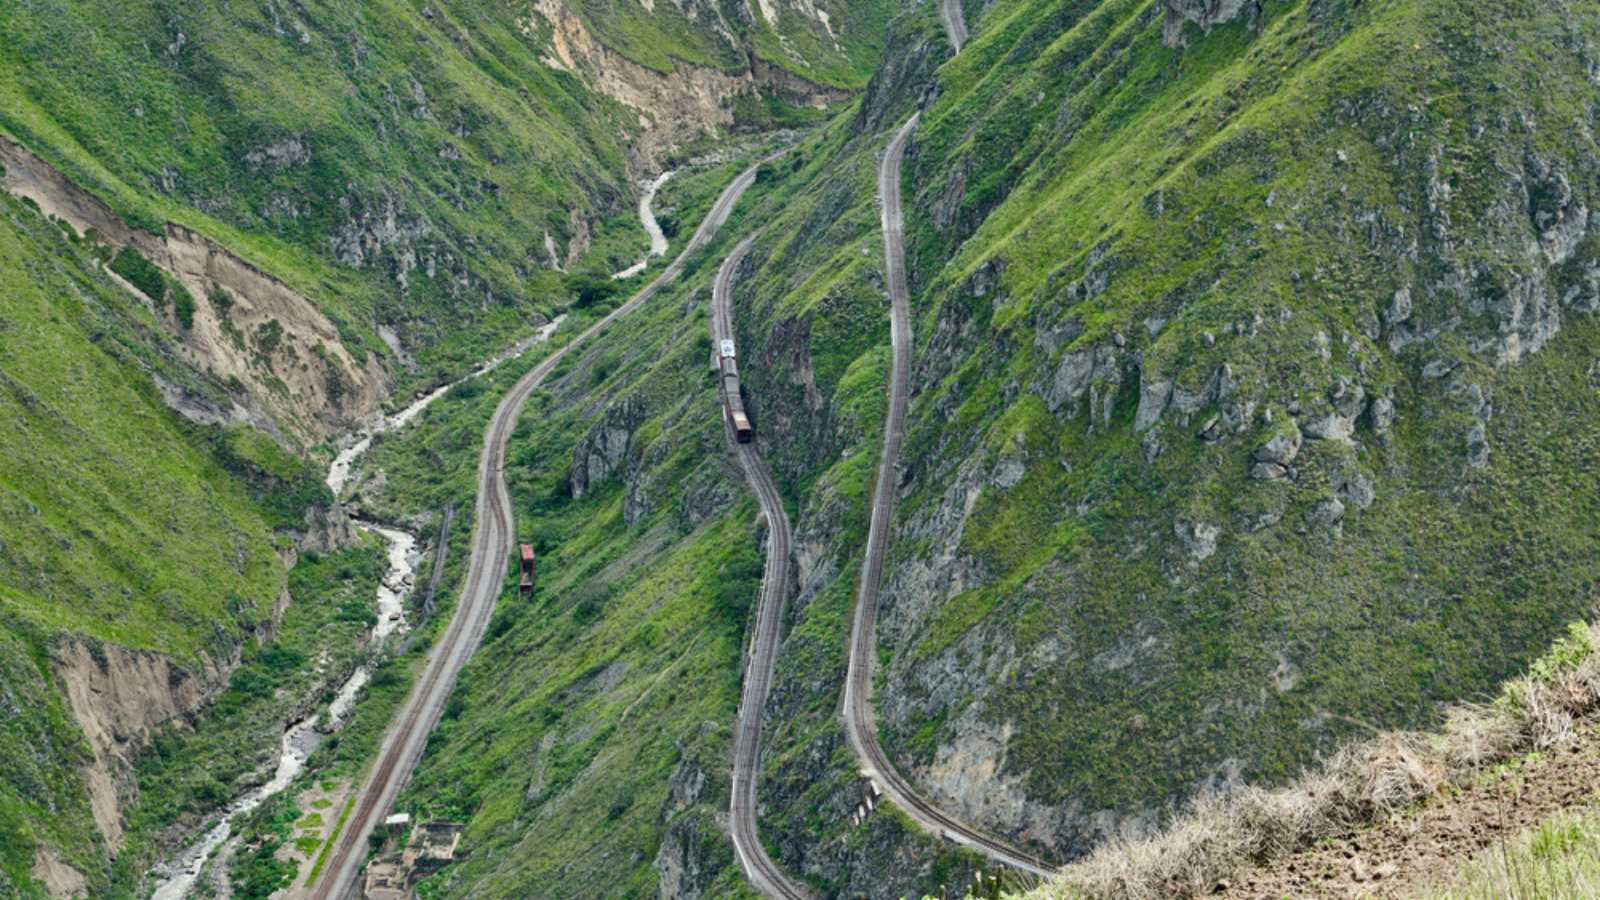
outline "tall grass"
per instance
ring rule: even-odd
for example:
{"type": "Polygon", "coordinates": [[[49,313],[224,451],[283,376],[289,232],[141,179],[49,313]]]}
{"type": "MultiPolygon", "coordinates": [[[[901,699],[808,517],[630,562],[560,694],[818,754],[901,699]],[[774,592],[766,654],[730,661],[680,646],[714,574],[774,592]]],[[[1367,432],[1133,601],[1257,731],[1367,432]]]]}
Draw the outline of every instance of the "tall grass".
{"type": "MultiPolygon", "coordinates": [[[[1387,818],[1466,781],[1487,766],[1523,752],[1551,747],[1568,739],[1577,718],[1600,708],[1600,625],[1575,624],[1524,676],[1507,684],[1492,704],[1460,704],[1447,712],[1441,729],[1435,733],[1389,732],[1339,750],[1319,769],[1280,789],[1244,788],[1231,793],[1200,796],[1167,830],[1154,836],[1111,841],[1082,861],[1067,867],[1050,884],[1018,896],[1026,900],[1076,900],[1081,897],[1132,900],[1197,897],[1211,893],[1220,882],[1247,866],[1267,864],[1327,838],[1340,836],[1387,818]]],[[[1597,830],[1586,826],[1582,838],[1559,846],[1582,847],[1590,862],[1562,854],[1562,865],[1537,870],[1500,863],[1508,877],[1594,878],[1600,871],[1594,861],[1597,830]]],[[[1600,890],[1540,894],[1539,881],[1528,881],[1530,894],[1474,893],[1460,896],[1531,897],[1595,897],[1600,890]]],[[[1557,846],[1534,836],[1529,847],[1557,846]]],[[[1519,858],[1534,859],[1532,848],[1519,858]]],[[[1593,882],[1571,880],[1578,887],[1593,882]]]]}
{"type": "Polygon", "coordinates": [[[1589,813],[1581,815],[1563,814],[1553,818],[1509,843],[1487,850],[1464,865],[1451,885],[1420,895],[1425,900],[1584,900],[1600,896],[1600,814],[1589,813]]]}

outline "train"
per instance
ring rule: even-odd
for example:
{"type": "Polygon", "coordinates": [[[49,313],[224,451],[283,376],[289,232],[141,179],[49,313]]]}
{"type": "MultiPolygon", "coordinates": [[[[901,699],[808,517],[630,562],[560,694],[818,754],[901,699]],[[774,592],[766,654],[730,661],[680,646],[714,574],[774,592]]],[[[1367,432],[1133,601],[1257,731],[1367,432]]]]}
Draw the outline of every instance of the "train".
{"type": "Polygon", "coordinates": [[[536,574],[536,557],[534,547],[529,544],[520,544],[520,570],[519,587],[520,595],[524,598],[532,597],[536,574]]]}
{"type": "Polygon", "coordinates": [[[725,414],[737,441],[741,443],[750,443],[753,437],[753,429],[744,406],[741,385],[737,367],[734,341],[724,338],[719,345],[717,355],[717,366],[720,392],[725,414]]]}

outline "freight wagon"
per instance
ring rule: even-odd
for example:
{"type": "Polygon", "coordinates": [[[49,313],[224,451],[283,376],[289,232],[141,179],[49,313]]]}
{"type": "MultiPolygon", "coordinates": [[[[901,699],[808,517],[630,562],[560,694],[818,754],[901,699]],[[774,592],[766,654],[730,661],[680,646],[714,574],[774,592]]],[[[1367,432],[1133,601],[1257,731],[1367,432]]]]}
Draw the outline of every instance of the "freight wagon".
{"type": "Polygon", "coordinates": [[[726,416],[738,442],[749,443],[753,436],[753,430],[743,403],[742,390],[735,357],[734,341],[725,339],[720,342],[718,358],[719,368],[719,387],[726,416]]]}

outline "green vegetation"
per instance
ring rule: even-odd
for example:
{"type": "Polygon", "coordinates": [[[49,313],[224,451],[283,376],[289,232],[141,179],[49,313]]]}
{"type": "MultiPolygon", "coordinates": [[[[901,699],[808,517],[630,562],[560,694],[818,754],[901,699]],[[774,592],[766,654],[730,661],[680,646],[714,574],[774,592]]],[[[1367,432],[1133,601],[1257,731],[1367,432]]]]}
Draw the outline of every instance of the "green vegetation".
{"type": "Polygon", "coordinates": [[[732,72],[747,70],[749,63],[745,47],[730,44],[728,30],[732,28],[762,62],[821,85],[843,88],[861,88],[881,58],[885,24],[895,5],[885,0],[854,2],[825,0],[808,6],[821,13],[814,17],[782,2],[744,8],[726,19],[722,11],[714,12],[721,29],[693,20],[676,4],[657,6],[632,3],[581,3],[574,10],[600,42],[642,66],[663,73],[682,72],[684,64],[732,72]],[[769,20],[764,10],[771,7],[776,14],[776,21],[769,20]]]}
{"type": "Polygon", "coordinates": [[[1600,820],[1592,814],[1566,814],[1552,819],[1506,844],[1480,854],[1464,865],[1451,886],[1424,894],[1428,900],[1578,900],[1595,896],[1600,890],[1600,820]]]}
{"type": "Polygon", "coordinates": [[[55,686],[41,638],[0,619],[0,696],[14,712],[0,726],[0,749],[11,761],[0,778],[0,889],[12,896],[45,897],[31,877],[37,847],[48,846],[62,861],[90,874],[92,885],[103,886],[106,877],[97,864],[105,852],[88,806],[88,797],[78,775],[78,767],[88,762],[92,754],[55,686]]]}
{"type": "Polygon", "coordinates": [[[232,799],[246,776],[267,777],[276,766],[282,732],[306,696],[332,699],[334,689],[366,656],[356,641],[369,622],[343,616],[344,607],[360,602],[370,608],[386,563],[380,539],[367,538],[361,546],[328,555],[305,553],[290,573],[288,589],[292,599],[275,640],[249,653],[198,728],[173,727],[156,736],[137,764],[138,799],[124,811],[132,833],[122,874],[131,881],[139,876],[158,848],[144,843],[175,822],[197,825],[232,799]]]}
{"type": "Polygon", "coordinates": [[[158,303],[165,298],[167,281],[166,276],[135,249],[127,247],[118,251],[109,266],[111,270],[122,277],[152,300],[158,303]]]}
{"type": "MultiPolygon", "coordinates": [[[[305,884],[311,885],[315,884],[325,865],[328,857],[341,835],[355,804],[355,797],[351,797],[346,803],[335,824],[334,828],[329,834],[316,858],[310,871],[307,876],[305,884]]],[[[326,804],[327,800],[319,800],[318,803],[326,804]]]]}
{"type": "MultiPolygon", "coordinates": [[[[117,253],[45,220],[33,203],[5,200],[0,246],[8,304],[0,319],[0,408],[18,422],[0,447],[13,464],[0,479],[0,510],[17,528],[0,530],[0,654],[10,698],[29,711],[0,729],[5,746],[45,749],[0,780],[0,893],[34,895],[34,851],[47,845],[88,878],[91,893],[130,890],[159,850],[153,841],[195,826],[255,775],[287,712],[323,677],[355,664],[354,635],[370,623],[371,549],[302,557],[286,581],[283,562],[310,509],[329,500],[319,475],[258,431],[198,427],[170,413],[150,378],[228,409],[239,385],[221,385],[190,369],[162,320],[187,333],[196,326],[197,298],[131,247],[117,253]],[[114,863],[98,836],[76,771],[91,755],[55,688],[52,654],[68,638],[165,653],[192,674],[213,660],[244,659],[191,732],[164,729],[137,759],[138,800],[122,811],[128,833],[114,863]],[[95,270],[98,261],[155,301],[153,317],[95,270]],[[282,623],[270,621],[286,586],[294,601],[282,623]]],[[[587,91],[574,76],[542,64],[549,41],[539,19],[476,1],[441,10],[402,3],[234,8],[45,3],[0,12],[8,39],[0,50],[0,129],[108,203],[130,226],[159,236],[170,222],[192,227],[320,304],[353,354],[388,356],[401,394],[467,368],[566,305],[579,326],[618,302],[614,287],[545,270],[543,233],[567,246],[580,218],[614,234],[616,247],[639,242],[624,150],[638,115],[587,91]],[[404,371],[376,332],[391,323],[419,361],[404,371]]],[[[457,524],[438,610],[397,658],[380,667],[350,725],[316,754],[309,777],[355,777],[447,611],[472,524],[457,524]]],[[[723,514],[712,531],[730,545],[685,544],[683,559],[716,559],[715,579],[684,600],[722,623],[703,642],[722,679],[734,674],[743,619],[759,575],[759,550],[747,534],[748,504],[737,523],[723,514]]],[[[655,15],[626,3],[612,13],[584,4],[596,32],[654,66],[746,67],[746,53],[666,4],[655,15]]],[[[886,4],[833,10],[834,40],[816,20],[786,19],[767,30],[817,32],[781,49],[778,65],[833,86],[861,87],[875,62],[886,4]]],[[[415,495],[468,509],[479,425],[434,436],[415,495]]],[[[276,803],[246,824],[235,890],[264,896],[285,874],[270,854],[292,836],[276,803]]],[[[327,346],[289,347],[282,324],[235,322],[233,297],[213,284],[206,292],[225,341],[243,353],[327,355],[327,346]]],[[[681,173],[663,227],[682,241],[737,162],[681,173]]],[[[645,787],[612,793],[603,808],[615,823],[652,821],[665,783],[659,771],[644,773],[645,787]]],[[[821,115],[773,94],[740,114],[740,129],[817,121],[821,115]]],[[[639,355],[612,353],[582,369],[595,386],[635,377],[639,355]]],[[[724,683],[682,713],[723,719],[734,694],[724,683]]],[[[610,596],[574,603],[573,620],[602,625],[610,596]]],[[[481,411],[508,382],[497,379],[492,394],[463,387],[451,398],[481,411]]],[[[689,450],[668,458],[673,478],[691,473],[703,458],[689,450]]],[[[598,275],[605,235],[578,272],[598,275]]],[[[619,538],[595,534],[592,545],[622,546],[619,538]]],[[[287,398],[288,381],[268,383],[287,398]]]]}
{"type": "Polygon", "coordinates": [[[974,720],[1012,730],[1003,765],[1052,816],[1056,853],[1078,853],[1096,838],[1086,820],[1062,810],[1154,810],[1237,767],[1247,781],[1281,781],[1355,728],[1425,721],[1439,701],[1487,688],[1522,666],[1591,598],[1600,508],[1580,485],[1596,444],[1597,396],[1586,376],[1600,335],[1592,318],[1568,313],[1548,346],[1515,364],[1495,361],[1500,335],[1520,329],[1488,308],[1516,277],[1548,278],[1546,308],[1583,294],[1564,274],[1594,257],[1585,243],[1560,267],[1522,249],[1543,240],[1530,217],[1497,218],[1498,203],[1523,208],[1495,172],[1536,159],[1576,180],[1589,143],[1488,125],[1502,116],[1554,123],[1573,115],[1585,65],[1557,35],[1594,24],[1565,4],[1309,3],[1268,3],[1260,20],[1184,30],[1187,47],[1167,47],[1148,4],[1007,1],[988,8],[972,45],[938,71],[943,90],[920,124],[906,184],[918,212],[909,216],[920,382],[902,464],[910,471],[886,600],[889,703],[906,713],[880,720],[890,748],[912,768],[931,763],[974,720]],[[1288,478],[1252,478],[1252,453],[1296,418],[1308,434],[1288,478]],[[938,680],[998,658],[1019,660],[1001,684],[981,679],[952,699],[938,680]],[[897,594],[896,577],[922,568],[969,573],[930,604],[919,581],[897,594]],[[1307,425],[1334,413],[1351,419],[1351,441],[1315,439],[1307,425]],[[1172,383],[1172,403],[1150,428],[1139,410],[1159,381],[1172,383]],[[1469,269],[1493,273],[1458,294],[1437,285],[1469,269]],[[1408,325],[1389,312],[1402,286],[1416,302],[1408,325]],[[1491,451],[1476,464],[1468,436],[1482,424],[1491,451]],[[1319,525],[1318,508],[1339,499],[1339,528],[1319,525]],[[1372,409],[1377,397],[1399,412],[1392,426],[1372,409]],[[1339,384],[1363,388],[1351,414],[1339,384]],[[1407,109],[1404,146],[1390,138],[1407,109]],[[1450,239],[1409,238],[1442,227],[1450,239]]]}
{"type": "MultiPolygon", "coordinates": [[[[824,893],[918,891],[968,882],[974,865],[885,812],[848,826],[859,782],[837,721],[845,642],[881,434],[889,345],[874,176],[887,131],[925,104],[905,176],[916,364],[880,633],[882,738],[904,770],[922,779],[963,736],[995,739],[998,782],[1027,800],[1028,838],[1062,858],[1102,837],[1107,809],[1140,822],[1212,783],[1285,780],[1359,726],[1407,726],[1525,665],[1600,584],[1596,358],[1593,138],[1590,46],[1600,29],[1570,1],[1273,0],[1250,22],[1170,23],[1146,0],[998,0],[974,14],[972,44],[951,59],[931,7],[821,3],[831,27],[782,3],[721,30],[672,4],[582,3],[572,10],[604,45],[654,72],[739,71],[756,58],[823,85],[863,89],[847,111],[812,111],[775,87],[733,101],[735,128],[810,126],[671,289],[556,369],[519,424],[506,464],[520,535],[541,551],[536,596],[505,596],[401,806],[468,824],[469,855],[425,883],[424,896],[649,893],[664,870],[695,873],[707,897],[745,891],[718,825],[746,626],[762,559],[755,507],[730,471],[705,361],[708,282],[732,242],[760,230],[734,301],[752,413],[804,546],[768,719],[763,832],[782,861],[824,893]]],[[[146,230],[170,220],[200,229],[322,303],[352,351],[391,356],[377,325],[393,325],[420,360],[399,391],[441,381],[560,310],[559,346],[637,287],[608,277],[641,251],[625,149],[639,117],[549,65],[549,24],[479,0],[456,3],[111,9],[97,3],[32,3],[2,13],[0,125],[146,230]],[[548,268],[545,233],[561,258],[581,233],[594,242],[568,272],[548,268]]],[[[157,321],[95,274],[93,248],[10,200],[0,241],[0,410],[26,426],[1,435],[0,518],[29,525],[0,532],[0,664],[23,715],[0,740],[50,748],[45,761],[0,780],[0,889],[26,884],[35,846],[48,842],[101,889],[132,872],[107,868],[74,770],[88,753],[52,685],[52,643],[65,633],[200,660],[243,648],[244,663],[193,735],[164,735],[140,766],[127,867],[164,823],[195,821],[231,787],[323,648],[369,624],[370,549],[304,559],[287,586],[316,598],[270,642],[253,642],[286,581],[277,553],[326,493],[316,475],[260,434],[179,423],[143,371],[210,398],[222,391],[183,366],[157,321]],[[211,760],[215,778],[178,770],[190,756],[211,760]]],[[[427,527],[456,510],[439,606],[374,680],[350,727],[320,749],[304,782],[355,778],[451,605],[465,565],[479,440],[490,410],[547,346],[453,390],[411,428],[376,439],[353,501],[370,514],[427,527]]],[[[683,170],[656,201],[677,246],[743,159],[683,170]]],[[[238,864],[247,895],[282,881],[268,849],[297,839],[287,799],[253,819],[238,864]]],[[[130,250],[108,263],[190,329],[196,299],[130,250]]],[[[269,355],[288,340],[276,320],[245,331],[213,290],[225,341],[269,355]]]]}
{"type": "MultiPolygon", "coordinates": [[[[638,237],[624,145],[638,115],[586,89],[574,75],[549,66],[551,31],[541,14],[477,0],[434,10],[395,0],[356,6],[324,2],[288,13],[265,7],[169,9],[165,5],[51,2],[7,9],[0,65],[16,76],[0,86],[0,128],[105,200],[133,226],[158,233],[167,219],[194,227],[321,303],[356,356],[389,353],[367,322],[392,321],[419,356],[420,370],[398,373],[409,386],[463,371],[526,330],[530,317],[550,314],[557,287],[540,240],[547,231],[563,249],[575,238],[574,216],[612,224],[602,230],[638,237]]],[[[834,37],[817,21],[789,12],[773,26],[738,24],[774,63],[824,84],[859,89],[877,60],[888,3],[830,5],[834,37]]],[[[749,57],[713,23],[690,19],[672,3],[651,10],[632,2],[579,4],[574,9],[603,43],[649,68],[670,72],[682,64],[746,69],[749,57]]],[[[806,116],[772,99],[753,127],[803,121],[806,116]]],[[[174,313],[185,323],[193,316],[180,293],[174,313]]]]}
{"type": "Polygon", "coordinates": [[[253,838],[236,853],[229,866],[229,876],[234,896],[251,900],[265,900],[277,891],[290,886],[295,872],[294,864],[275,858],[279,848],[291,841],[294,822],[299,811],[287,795],[280,794],[266,802],[247,816],[241,828],[253,838]]]}
{"type": "Polygon", "coordinates": [[[526,278],[528,237],[546,229],[566,240],[568,207],[626,206],[612,104],[585,93],[570,77],[546,68],[509,16],[477,4],[455,5],[430,19],[406,3],[353,7],[323,4],[285,19],[272,9],[196,7],[177,15],[154,4],[118,8],[115,17],[99,5],[50,3],[7,10],[1,65],[18,76],[5,84],[0,126],[109,202],[127,221],[156,232],[167,218],[197,228],[323,303],[354,351],[388,352],[362,322],[406,310],[411,340],[423,347],[424,378],[460,369],[501,346],[536,313],[547,312],[542,277],[526,278]],[[360,233],[392,208],[406,235],[363,245],[360,233]],[[471,270],[474,294],[492,303],[461,302],[455,280],[471,270]],[[148,173],[165,172],[163,193],[150,191],[148,173]],[[420,269],[421,253],[431,254],[439,265],[420,269]]]}
{"type": "MultiPolygon", "coordinates": [[[[164,404],[150,381],[130,375],[142,364],[162,370],[174,365],[149,316],[116,287],[85,274],[87,259],[65,245],[58,230],[6,200],[9,221],[0,224],[0,266],[8,299],[0,332],[0,410],[20,424],[0,435],[0,451],[10,462],[0,476],[0,509],[7,521],[28,524],[5,532],[6,553],[0,555],[0,606],[8,619],[31,622],[47,631],[66,630],[129,647],[160,650],[190,661],[203,648],[223,657],[230,643],[265,619],[284,582],[271,525],[245,487],[164,404]]],[[[282,518],[299,517],[292,496],[278,500],[282,518]]]]}
{"type": "Polygon", "coordinates": [[[10,838],[0,843],[0,892],[30,894],[37,889],[28,876],[37,846],[47,845],[100,891],[111,874],[77,769],[91,753],[56,688],[52,657],[65,640],[169,653],[188,672],[200,671],[202,655],[223,659],[267,621],[286,582],[273,527],[302,517],[304,498],[289,493],[264,504],[241,473],[272,473],[285,484],[307,478],[299,463],[267,452],[247,437],[197,429],[169,411],[141,368],[183,384],[189,378],[151,316],[118,287],[93,272],[94,259],[26,205],[0,199],[0,286],[8,300],[0,322],[0,413],[15,423],[0,439],[0,455],[11,461],[0,476],[0,507],[11,526],[0,537],[0,660],[17,715],[0,728],[0,738],[17,762],[0,781],[0,825],[10,838]],[[214,451],[227,445],[240,448],[233,456],[214,451]]]}

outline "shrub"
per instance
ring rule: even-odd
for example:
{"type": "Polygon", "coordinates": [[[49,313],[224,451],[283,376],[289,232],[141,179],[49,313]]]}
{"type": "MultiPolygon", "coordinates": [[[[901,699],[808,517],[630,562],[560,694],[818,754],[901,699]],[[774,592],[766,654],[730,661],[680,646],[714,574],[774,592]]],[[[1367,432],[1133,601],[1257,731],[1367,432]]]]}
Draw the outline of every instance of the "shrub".
{"type": "Polygon", "coordinates": [[[208,292],[209,299],[221,319],[225,321],[231,318],[231,311],[234,304],[234,299],[228,291],[213,281],[208,292]]]}
{"type": "Polygon", "coordinates": [[[180,283],[173,282],[170,294],[176,318],[185,331],[192,330],[196,306],[195,300],[189,291],[180,283]]]}
{"type": "Polygon", "coordinates": [[[165,297],[166,279],[162,272],[132,247],[125,247],[117,252],[110,265],[111,270],[146,295],[153,301],[159,302],[165,297]]]}
{"type": "Polygon", "coordinates": [[[377,615],[368,605],[361,601],[352,599],[344,602],[340,607],[337,614],[337,619],[342,622],[353,622],[368,627],[376,625],[377,621],[377,615]]]}
{"type": "Polygon", "coordinates": [[[573,274],[566,278],[563,285],[566,291],[573,299],[574,305],[579,308],[587,308],[605,301],[617,294],[620,289],[619,283],[608,276],[588,274],[573,274]]]}
{"type": "Polygon", "coordinates": [[[274,352],[280,344],[283,336],[283,329],[281,323],[275,319],[271,319],[255,328],[254,338],[258,353],[263,356],[267,356],[274,352]]]}

